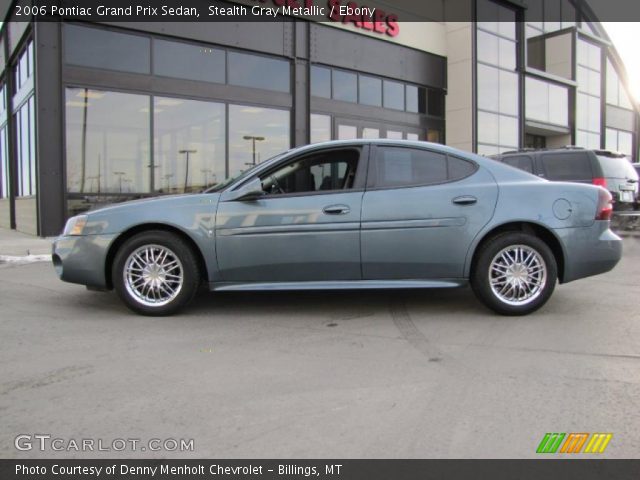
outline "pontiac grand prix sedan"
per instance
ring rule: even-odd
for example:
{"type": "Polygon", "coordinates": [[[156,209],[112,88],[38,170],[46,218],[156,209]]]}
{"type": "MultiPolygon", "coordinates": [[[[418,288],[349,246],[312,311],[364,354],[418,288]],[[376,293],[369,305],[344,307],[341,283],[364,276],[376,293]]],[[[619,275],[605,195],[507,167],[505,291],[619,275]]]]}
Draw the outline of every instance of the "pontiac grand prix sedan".
{"type": "Polygon", "coordinates": [[[144,315],[169,315],[188,304],[203,283],[212,291],[458,287],[470,284],[481,302],[500,314],[523,315],[537,310],[550,298],[557,281],[564,283],[611,270],[621,258],[621,240],[609,229],[612,210],[611,194],[599,186],[547,181],[490,159],[432,143],[384,140],[333,141],[294,149],[263,162],[239,176],[202,193],[162,197],[114,205],[69,219],[62,234],[53,244],[53,263],[60,279],[96,289],[114,289],[129,308],[144,315]]]}

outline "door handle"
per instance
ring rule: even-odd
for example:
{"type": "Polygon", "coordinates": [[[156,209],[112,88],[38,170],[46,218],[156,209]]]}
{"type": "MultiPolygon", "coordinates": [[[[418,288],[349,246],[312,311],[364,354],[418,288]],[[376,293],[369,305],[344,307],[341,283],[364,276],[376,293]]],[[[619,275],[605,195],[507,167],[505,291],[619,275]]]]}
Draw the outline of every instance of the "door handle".
{"type": "Polygon", "coordinates": [[[346,214],[350,212],[350,208],[346,205],[331,205],[323,208],[323,213],[330,215],[335,215],[346,214]]]}
{"type": "Polygon", "coordinates": [[[477,202],[477,198],[473,196],[468,195],[466,196],[461,196],[453,198],[452,201],[454,204],[463,205],[472,205],[476,203],[477,202]]]}

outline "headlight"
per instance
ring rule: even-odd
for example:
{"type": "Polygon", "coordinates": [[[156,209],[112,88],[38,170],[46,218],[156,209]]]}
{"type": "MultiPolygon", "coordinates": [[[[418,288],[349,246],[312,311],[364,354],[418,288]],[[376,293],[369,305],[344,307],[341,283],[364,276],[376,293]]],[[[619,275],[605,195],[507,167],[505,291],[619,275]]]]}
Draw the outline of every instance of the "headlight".
{"type": "Polygon", "coordinates": [[[75,236],[82,235],[85,226],[88,220],[88,215],[80,215],[71,218],[67,221],[63,233],[64,236],[75,236]]]}

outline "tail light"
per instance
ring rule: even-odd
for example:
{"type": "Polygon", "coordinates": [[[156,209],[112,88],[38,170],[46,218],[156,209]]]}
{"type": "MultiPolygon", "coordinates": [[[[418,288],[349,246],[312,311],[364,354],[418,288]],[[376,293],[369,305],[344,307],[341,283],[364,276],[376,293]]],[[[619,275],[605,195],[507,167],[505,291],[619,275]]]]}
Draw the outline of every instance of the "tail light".
{"type": "Polygon", "coordinates": [[[602,187],[606,189],[607,187],[606,179],[603,177],[594,177],[592,181],[593,185],[601,186],[602,187]]]}
{"type": "Polygon", "coordinates": [[[595,220],[610,220],[612,216],[613,211],[612,196],[609,191],[602,188],[599,188],[598,203],[595,220]]]}

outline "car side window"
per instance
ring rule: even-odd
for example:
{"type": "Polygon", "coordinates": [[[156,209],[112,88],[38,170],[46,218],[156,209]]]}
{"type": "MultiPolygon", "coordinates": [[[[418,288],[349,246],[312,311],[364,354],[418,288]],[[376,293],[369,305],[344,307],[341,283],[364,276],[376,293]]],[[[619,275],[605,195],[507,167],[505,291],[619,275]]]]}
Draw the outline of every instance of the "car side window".
{"type": "Polygon", "coordinates": [[[340,149],[306,156],[295,160],[261,177],[263,189],[268,195],[275,195],[344,190],[353,188],[360,152],[355,149],[340,149]]]}
{"type": "Polygon", "coordinates": [[[528,172],[533,174],[533,163],[531,157],[527,156],[513,156],[509,157],[503,158],[503,162],[509,165],[514,167],[528,172]]]}
{"type": "Polygon", "coordinates": [[[593,177],[593,173],[589,156],[581,151],[574,153],[561,153],[545,154],[541,156],[543,166],[547,179],[551,180],[582,181],[591,181],[593,177]]]}
{"type": "Polygon", "coordinates": [[[386,188],[434,184],[457,180],[468,176],[474,172],[476,168],[475,164],[459,158],[440,153],[422,149],[416,149],[401,147],[377,147],[373,167],[375,171],[374,188],[386,188]]]}

